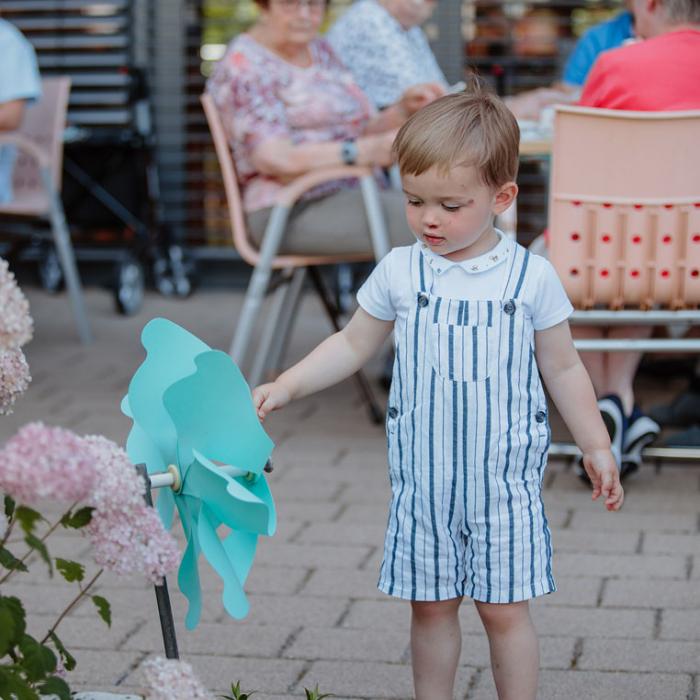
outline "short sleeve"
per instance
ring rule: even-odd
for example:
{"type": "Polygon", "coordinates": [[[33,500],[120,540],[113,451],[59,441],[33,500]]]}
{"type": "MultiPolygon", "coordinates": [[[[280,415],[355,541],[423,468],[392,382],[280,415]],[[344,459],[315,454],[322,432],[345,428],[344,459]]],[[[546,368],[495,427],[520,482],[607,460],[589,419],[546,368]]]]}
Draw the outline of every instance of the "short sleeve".
{"type": "Polygon", "coordinates": [[[33,47],[18,31],[11,27],[0,32],[0,55],[2,55],[2,70],[0,74],[0,103],[8,102],[16,100],[30,100],[37,99],[41,94],[41,87],[40,76],[36,57],[33,47]]]}
{"type": "Polygon", "coordinates": [[[221,114],[232,145],[238,151],[243,150],[248,161],[254,149],[263,142],[273,137],[290,137],[291,133],[288,123],[284,102],[277,97],[277,81],[272,71],[265,69],[265,63],[241,48],[231,46],[223,58],[216,66],[208,83],[208,90],[214,99],[221,114]]]}
{"type": "Polygon", "coordinates": [[[359,306],[372,316],[382,321],[392,321],[396,319],[396,304],[391,292],[393,288],[392,281],[392,269],[395,256],[393,250],[379,262],[365,282],[358,291],[357,298],[359,306]]]}
{"type": "Polygon", "coordinates": [[[560,323],[568,318],[573,311],[573,307],[567,296],[561,281],[550,262],[536,255],[535,259],[538,265],[535,296],[533,300],[532,313],[533,328],[537,331],[545,330],[560,323]]]}

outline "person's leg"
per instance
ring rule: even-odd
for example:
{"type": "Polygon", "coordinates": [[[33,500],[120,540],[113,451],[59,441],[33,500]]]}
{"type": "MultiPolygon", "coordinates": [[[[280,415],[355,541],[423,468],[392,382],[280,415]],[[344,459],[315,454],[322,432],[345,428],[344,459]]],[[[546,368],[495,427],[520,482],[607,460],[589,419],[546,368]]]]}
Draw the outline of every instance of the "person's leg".
{"type": "MultiPolygon", "coordinates": [[[[591,379],[597,397],[604,395],[604,391],[607,381],[606,353],[600,352],[581,352],[580,357],[591,379]]],[[[572,326],[572,335],[574,339],[600,339],[605,337],[604,329],[596,326],[572,326]]]]}
{"type": "MultiPolygon", "coordinates": [[[[636,372],[642,357],[642,353],[636,352],[611,352],[606,354],[606,374],[603,394],[616,394],[621,400],[625,414],[628,418],[632,413],[635,401],[633,385],[636,372]]],[[[653,330],[651,326],[619,326],[609,328],[607,337],[611,339],[624,338],[642,339],[650,336],[653,330]]]]}
{"type": "MultiPolygon", "coordinates": [[[[360,188],[348,188],[322,198],[297,204],[292,210],[279,253],[307,255],[330,254],[372,254],[372,243],[360,188]]],[[[408,226],[405,215],[405,195],[394,190],[384,190],[379,193],[386,226],[392,247],[412,244],[416,240],[408,226]]],[[[267,209],[248,214],[247,219],[250,235],[254,243],[260,245],[271,210],[267,209]]]]}
{"type": "Polygon", "coordinates": [[[453,700],[453,690],[457,667],[461,650],[461,633],[458,612],[462,597],[448,600],[432,602],[420,601],[412,601],[411,640],[412,665],[416,700],[453,700]]]}
{"type": "Polygon", "coordinates": [[[487,633],[489,641],[492,670],[499,700],[536,700],[539,670],[539,645],[537,635],[529,613],[529,605],[527,601],[503,604],[497,604],[474,601],[487,633]]]}

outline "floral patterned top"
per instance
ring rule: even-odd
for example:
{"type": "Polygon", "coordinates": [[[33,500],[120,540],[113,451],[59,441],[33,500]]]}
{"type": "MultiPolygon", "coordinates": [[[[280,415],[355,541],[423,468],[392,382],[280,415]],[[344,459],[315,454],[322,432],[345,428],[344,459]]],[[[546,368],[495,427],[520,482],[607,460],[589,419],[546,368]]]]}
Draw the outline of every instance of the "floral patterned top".
{"type": "MultiPolygon", "coordinates": [[[[259,173],[252,164],[252,154],[259,145],[271,138],[288,138],[295,144],[339,141],[360,136],[373,114],[373,106],[325,40],[315,39],[310,46],[313,62],[310,67],[302,68],[289,63],[260,44],[249,35],[244,33],[235,38],[229,45],[223,58],[215,67],[207,86],[222,116],[236,164],[245,210],[249,212],[272,206],[282,183],[272,177],[259,173]]],[[[338,181],[318,186],[306,194],[305,199],[322,196],[338,190],[345,183],[338,181]]]]}

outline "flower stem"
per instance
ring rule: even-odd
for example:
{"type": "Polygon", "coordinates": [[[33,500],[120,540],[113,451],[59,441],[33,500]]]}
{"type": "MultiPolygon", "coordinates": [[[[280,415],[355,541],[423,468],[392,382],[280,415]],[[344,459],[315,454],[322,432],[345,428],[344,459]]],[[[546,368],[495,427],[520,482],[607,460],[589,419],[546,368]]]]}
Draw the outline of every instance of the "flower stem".
{"type": "MultiPolygon", "coordinates": [[[[40,543],[44,543],[48,538],[58,527],[62,522],[62,521],[65,514],[54,523],[40,539],[40,543]]],[[[18,569],[10,569],[0,580],[0,585],[6,582],[18,569]]],[[[33,553],[34,549],[30,548],[24,555],[20,561],[20,564],[24,564],[31,554],[33,553]]],[[[14,517],[8,528],[8,533],[16,521],[14,517]]],[[[70,513],[77,504],[75,502],[66,513],[70,513]]]]}
{"type": "Polygon", "coordinates": [[[54,625],[50,628],[41,642],[43,645],[55,631],[63,620],[72,610],[86,595],[90,589],[96,582],[105,569],[100,569],[84,588],[81,586],[79,594],[73,599],[59,616],[54,625]]]}

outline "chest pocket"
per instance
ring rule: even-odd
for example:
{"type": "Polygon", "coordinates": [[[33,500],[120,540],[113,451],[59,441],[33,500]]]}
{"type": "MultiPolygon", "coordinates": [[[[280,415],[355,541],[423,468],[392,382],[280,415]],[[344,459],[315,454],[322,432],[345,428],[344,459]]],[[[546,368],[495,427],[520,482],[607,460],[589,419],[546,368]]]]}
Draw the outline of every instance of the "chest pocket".
{"type": "Polygon", "coordinates": [[[481,382],[490,377],[497,357],[497,352],[493,314],[495,303],[487,301],[460,302],[456,304],[449,304],[446,309],[444,299],[442,305],[436,307],[430,330],[432,363],[438,375],[445,379],[461,382],[481,382]]]}

